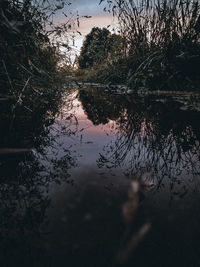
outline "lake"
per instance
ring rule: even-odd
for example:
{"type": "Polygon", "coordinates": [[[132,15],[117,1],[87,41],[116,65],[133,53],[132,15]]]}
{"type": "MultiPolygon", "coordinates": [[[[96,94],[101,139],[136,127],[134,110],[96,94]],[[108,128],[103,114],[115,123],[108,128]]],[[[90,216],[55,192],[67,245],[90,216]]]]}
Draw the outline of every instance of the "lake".
{"type": "Polygon", "coordinates": [[[11,116],[1,108],[0,155],[0,266],[64,266],[75,267],[148,266],[200,266],[200,227],[200,96],[188,93],[151,93],[125,94],[119,88],[111,91],[98,85],[89,85],[82,88],[69,90],[55,109],[44,110],[39,114],[32,116],[27,113],[19,113],[11,116]]]}

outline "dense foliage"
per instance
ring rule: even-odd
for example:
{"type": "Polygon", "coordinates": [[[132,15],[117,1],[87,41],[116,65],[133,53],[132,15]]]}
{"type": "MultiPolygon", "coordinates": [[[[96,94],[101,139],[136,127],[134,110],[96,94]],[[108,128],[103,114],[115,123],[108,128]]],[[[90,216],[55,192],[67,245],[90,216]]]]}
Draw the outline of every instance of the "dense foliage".
{"type": "Polygon", "coordinates": [[[120,64],[122,68],[123,55],[122,52],[124,49],[124,39],[120,35],[116,34],[112,34],[108,29],[104,28],[102,29],[95,26],[91,31],[85,38],[85,40],[81,49],[80,55],[78,59],[79,71],[76,72],[77,76],[78,77],[87,81],[106,82],[113,80],[117,83],[121,81],[124,74],[123,72],[117,73],[113,71],[113,67],[120,64]]]}
{"type": "Polygon", "coordinates": [[[119,35],[113,34],[107,29],[105,28],[102,29],[97,27],[94,27],[91,31],[86,37],[82,47],[80,55],[78,60],[79,66],[82,69],[90,68],[94,68],[103,63],[107,61],[112,61],[113,57],[119,52],[119,47],[122,41],[121,37],[119,35]]]}
{"type": "Polygon", "coordinates": [[[16,0],[5,0],[0,2],[0,83],[1,93],[4,97],[2,101],[6,99],[12,102],[12,110],[19,106],[31,111],[41,105],[40,99],[43,103],[50,102],[53,97],[58,94],[57,89],[54,85],[57,78],[59,64],[61,57],[59,47],[59,43],[54,41],[56,35],[58,38],[62,32],[67,32],[69,24],[57,25],[53,24],[53,15],[59,10],[63,8],[65,4],[64,0],[57,1],[56,5],[49,5],[47,1],[27,0],[20,1],[16,0]]]}
{"type": "MultiPolygon", "coordinates": [[[[200,75],[200,71],[199,67],[200,61],[200,0],[145,0],[141,1],[123,0],[108,0],[108,11],[118,18],[120,34],[123,41],[123,48],[118,46],[120,57],[106,68],[105,75],[102,75],[102,81],[109,81],[113,83],[117,80],[126,83],[133,88],[138,89],[140,88],[153,90],[157,89],[166,90],[195,90],[199,89],[200,75]]],[[[98,66],[102,71],[102,63],[98,66]]],[[[107,61],[105,56],[103,62],[107,61]]]]}
{"type": "Polygon", "coordinates": [[[195,89],[198,85],[200,72],[199,68],[200,60],[200,2],[197,0],[192,1],[188,0],[184,1],[180,0],[155,0],[135,1],[128,0],[124,1],[115,1],[110,5],[115,15],[117,15],[120,22],[121,32],[125,37],[129,48],[128,53],[129,65],[130,67],[128,81],[132,86],[139,87],[143,87],[151,89],[168,89],[172,90],[195,89]]]}

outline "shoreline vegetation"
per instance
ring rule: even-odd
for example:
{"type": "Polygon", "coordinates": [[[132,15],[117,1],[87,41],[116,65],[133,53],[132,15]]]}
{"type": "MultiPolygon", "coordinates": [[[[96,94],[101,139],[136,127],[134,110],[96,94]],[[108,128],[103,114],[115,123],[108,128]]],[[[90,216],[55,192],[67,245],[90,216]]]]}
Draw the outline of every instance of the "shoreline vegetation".
{"type": "MultiPolygon", "coordinates": [[[[184,1],[180,0],[150,0],[138,1],[126,0],[124,1],[115,0],[111,1],[107,1],[108,7],[107,11],[113,14],[118,19],[119,25],[119,34],[113,34],[106,29],[94,28],[85,38],[78,61],[79,68],[75,72],[76,81],[91,82],[96,82],[106,84],[124,84],[133,90],[140,90],[149,91],[154,90],[175,91],[199,91],[200,86],[200,2],[197,0],[192,1],[188,0],[184,1]]],[[[107,2],[105,0],[100,2],[107,2]]]]}
{"type": "Polygon", "coordinates": [[[76,63],[77,68],[72,64],[70,54],[73,49],[70,45],[70,31],[79,26],[79,15],[66,20],[66,23],[55,23],[55,17],[57,13],[67,16],[64,12],[72,4],[64,0],[59,0],[49,6],[46,1],[28,0],[5,0],[0,3],[0,99],[2,118],[9,117],[11,124],[15,118],[23,114],[29,118],[40,116],[57,109],[61,102],[63,94],[74,84],[81,88],[88,83],[96,83],[104,85],[107,91],[127,94],[137,92],[143,93],[158,92],[200,92],[200,4],[199,0],[184,0],[149,0],[137,1],[127,0],[99,1],[107,5],[105,11],[113,14],[118,20],[118,27],[114,33],[105,28],[94,27],[85,39],[76,63]]]}
{"type": "MultiPolygon", "coordinates": [[[[7,0],[0,2],[0,85],[1,89],[0,96],[1,108],[7,107],[12,117],[19,110],[30,115],[42,109],[46,110],[60,100],[67,87],[71,82],[98,83],[105,85],[111,91],[116,86],[123,84],[125,94],[129,91],[135,92],[140,91],[148,92],[155,91],[176,91],[199,92],[200,86],[200,0],[187,1],[177,0],[148,0],[138,1],[126,0],[100,1],[108,4],[105,11],[113,14],[118,20],[119,28],[113,34],[106,28],[94,27],[86,37],[76,63],[78,67],[75,70],[70,60],[70,56],[69,33],[72,28],[79,25],[79,16],[75,17],[60,25],[54,22],[54,18],[58,12],[72,3],[62,0],[58,0],[56,4],[48,5],[46,1],[28,0],[21,1],[15,0],[7,0]]],[[[64,16],[67,16],[63,11],[64,16]]]]}
{"type": "MultiPolygon", "coordinates": [[[[21,1],[15,0],[5,0],[0,3],[0,100],[2,117],[4,113],[8,114],[11,121],[20,114],[23,114],[30,118],[44,114],[47,112],[52,112],[53,108],[58,106],[63,94],[66,90],[66,85],[68,81],[67,77],[71,70],[69,54],[71,49],[69,45],[69,40],[70,36],[68,33],[77,18],[71,19],[66,19],[67,23],[58,24],[54,22],[56,14],[65,7],[70,4],[64,0],[58,0],[56,3],[48,4],[48,1],[26,0],[21,1]],[[62,52],[64,48],[65,52],[62,52]]],[[[63,11],[63,16],[67,16],[63,11]]]]}

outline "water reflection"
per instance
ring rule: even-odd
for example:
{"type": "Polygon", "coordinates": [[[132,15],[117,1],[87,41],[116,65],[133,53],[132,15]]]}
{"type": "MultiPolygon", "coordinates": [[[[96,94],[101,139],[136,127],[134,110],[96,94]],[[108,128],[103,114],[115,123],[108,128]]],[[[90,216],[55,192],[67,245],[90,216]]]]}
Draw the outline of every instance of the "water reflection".
{"type": "MultiPolygon", "coordinates": [[[[181,97],[175,99],[171,96],[145,96],[141,98],[136,95],[131,96],[113,95],[103,92],[102,89],[91,90],[81,91],[79,97],[83,105],[83,108],[91,121],[96,125],[107,122],[111,120],[115,120],[115,126],[116,138],[107,144],[102,151],[97,162],[100,168],[113,169],[119,167],[124,169],[124,175],[132,178],[145,179],[148,181],[151,175],[151,182],[155,184],[155,189],[159,189],[163,187],[168,187],[172,193],[171,197],[178,196],[181,198],[187,194],[188,190],[197,190],[199,182],[200,156],[200,127],[199,129],[200,114],[197,110],[189,108],[185,109],[186,103],[182,101],[181,97]]],[[[191,97],[189,99],[191,106],[191,97]]]]}
{"type": "MultiPolygon", "coordinates": [[[[199,185],[200,149],[199,144],[200,132],[199,123],[200,119],[199,104],[199,96],[195,98],[185,95],[155,95],[143,96],[133,95],[125,96],[121,94],[114,95],[104,91],[100,88],[94,89],[89,88],[80,92],[79,97],[88,118],[97,126],[108,122],[113,124],[107,136],[112,136],[111,140],[105,137],[105,145],[99,150],[99,155],[97,159],[97,164],[102,173],[116,174],[113,184],[117,183],[119,179],[139,184],[138,195],[129,193],[129,201],[120,204],[122,208],[121,215],[126,223],[123,228],[121,245],[115,256],[117,261],[115,266],[122,266],[127,267],[134,266],[198,266],[199,262],[199,221],[199,185]],[[142,244],[138,245],[139,240],[144,238],[140,233],[145,233],[145,237],[142,244]],[[135,215],[135,206],[138,202],[138,209],[135,215]],[[146,230],[152,224],[150,231],[146,234],[146,230]]],[[[120,192],[125,189],[120,188],[120,192]]]]}
{"type": "Polygon", "coordinates": [[[64,140],[75,134],[77,127],[77,123],[72,121],[72,114],[70,117],[71,103],[72,99],[68,99],[68,101],[63,103],[59,102],[53,110],[48,108],[33,116],[27,112],[20,113],[14,115],[6,110],[1,109],[1,114],[0,121],[1,125],[0,138],[0,218],[0,234],[1,246],[0,261],[3,266],[15,266],[12,264],[27,266],[40,266],[36,262],[38,257],[45,249],[45,242],[48,220],[46,213],[51,204],[51,196],[49,192],[51,186],[56,183],[60,184],[70,182],[69,177],[70,177],[69,170],[76,165],[76,155],[68,145],[63,145],[64,140]],[[66,109],[62,109],[62,112],[58,112],[64,103],[66,109]]]}
{"type": "Polygon", "coordinates": [[[115,95],[105,91],[101,88],[87,88],[67,94],[54,110],[45,109],[34,118],[28,113],[16,113],[14,119],[1,108],[0,155],[0,250],[0,262],[2,266],[85,266],[89,267],[134,266],[190,266],[188,262],[197,263],[199,238],[198,200],[195,193],[193,199],[186,197],[195,190],[198,192],[200,131],[199,124],[200,114],[194,105],[195,99],[184,97],[161,96],[115,95]],[[169,197],[180,200],[178,205],[175,200],[175,208],[169,205],[169,197]],[[180,246],[185,256],[176,255],[180,246]],[[186,245],[195,242],[189,251],[186,245]],[[162,265],[163,258],[167,256],[166,265],[162,265]],[[189,203],[187,209],[182,203],[189,203]],[[187,227],[187,237],[183,236],[187,227]],[[167,201],[163,201],[165,192],[167,201]],[[173,243],[169,249],[169,242],[173,243]],[[150,194],[156,192],[161,194],[150,194]]]}

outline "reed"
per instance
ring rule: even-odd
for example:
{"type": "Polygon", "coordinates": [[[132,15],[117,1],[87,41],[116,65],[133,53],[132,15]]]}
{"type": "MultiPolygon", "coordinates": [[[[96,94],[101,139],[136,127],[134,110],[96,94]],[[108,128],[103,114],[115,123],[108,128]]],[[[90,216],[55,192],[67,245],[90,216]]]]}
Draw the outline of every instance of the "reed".
{"type": "Polygon", "coordinates": [[[136,87],[140,86],[161,89],[173,86],[173,90],[183,86],[184,83],[189,87],[193,87],[195,82],[199,81],[200,47],[199,43],[200,37],[200,0],[139,0],[115,0],[113,1],[108,1],[109,11],[118,17],[120,33],[126,40],[126,47],[124,57],[128,58],[129,74],[127,78],[129,84],[136,87]]]}

